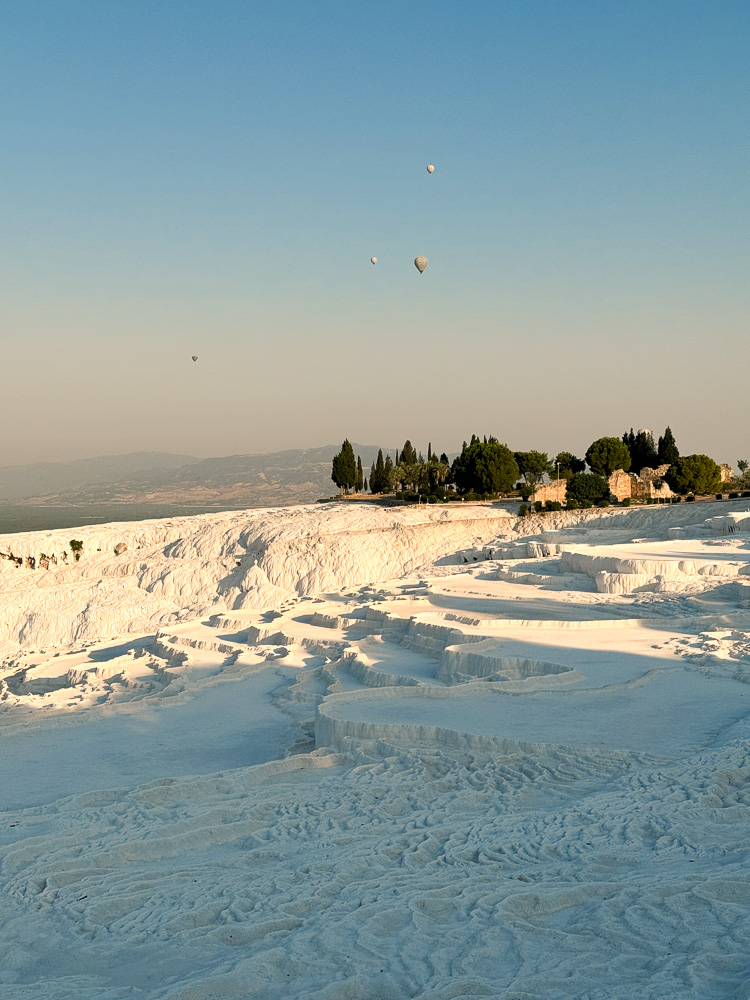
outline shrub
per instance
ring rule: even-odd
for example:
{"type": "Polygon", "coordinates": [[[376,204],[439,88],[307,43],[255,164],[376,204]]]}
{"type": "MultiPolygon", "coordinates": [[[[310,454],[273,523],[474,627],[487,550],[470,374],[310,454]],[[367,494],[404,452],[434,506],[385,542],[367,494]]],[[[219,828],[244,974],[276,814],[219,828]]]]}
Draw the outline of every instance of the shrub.
{"type": "Polygon", "coordinates": [[[540,513],[543,508],[543,502],[538,500],[534,502],[534,508],[535,512],[540,513]]]}
{"type": "Polygon", "coordinates": [[[729,499],[735,499],[739,498],[740,493],[736,492],[731,492],[727,495],[729,499]]]}
{"type": "Polygon", "coordinates": [[[691,495],[689,495],[685,498],[686,502],[693,502],[695,501],[695,497],[692,493],[691,495]]]}
{"type": "Polygon", "coordinates": [[[723,494],[721,493],[716,493],[716,500],[723,500],[723,494]]]}
{"type": "Polygon", "coordinates": [[[745,497],[750,497],[750,490],[746,491],[743,491],[742,496],[745,497]]]}
{"type": "Polygon", "coordinates": [[[83,541],[74,539],[71,539],[69,543],[71,549],[74,555],[75,560],[78,561],[80,558],[84,545],[83,541]]]}
{"type": "Polygon", "coordinates": [[[676,496],[672,498],[671,502],[674,504],[682,502],[682,497],[680,496],[676,496]]]}
{"type": "Polygon", "coordinates": [[[586,499],[582,499],[580,502],[580,509],[589,509],[593,507],[593,501],[586,499]]]}
{"type": "Polygon", "coordinates": [[[566,503],[566,509],[571,510],[575,510],[579,508],[579,502],[574,498],[569,498],[566,503]]]}
{"type": "Polygon", "coordinates": [[[609,507],[610,504],[608,500],[602,500],[598,502],[596,506],[599,508],[604,508],[609,507]]]}
{"type": "Polygon", "coordinates": [[[558,501],[547,501],[544,508],[548,511],[557,511],[562,510],[562,503],[558,501]]]}
{"type": "Polygon", "coordinates": [[[622,506],[627,507],[631,505],[631,498],[627,497],[622,499],[621,504],[622,506]]]}
{"type": "Polygon", "coordinates": [[[577,473],[568,480],[566,496],[576,498],[579,502],[585,499],[595,502],[609,497],[609,486],[607,480],[595,474],[577,473]]]}
{"type": "Polygon", "coordinates": [[[529,509],[525,503],[521,503],[520,507],[518,512],[520,517],[526,517],[530,513],[529,509]]]}

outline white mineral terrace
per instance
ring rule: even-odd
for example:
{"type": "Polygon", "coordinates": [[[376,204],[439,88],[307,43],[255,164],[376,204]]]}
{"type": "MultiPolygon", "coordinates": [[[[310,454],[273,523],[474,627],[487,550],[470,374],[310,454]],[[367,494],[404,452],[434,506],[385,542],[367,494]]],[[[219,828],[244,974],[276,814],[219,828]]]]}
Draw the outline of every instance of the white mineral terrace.
{"type": "Polygon", "coordinates": [[[399,511],[344,503],[0,536],[0,898],[0,996],[5,1000],[267,1000],[386,1000],[686,998],[750,999],[750,500],[552,514],[520,520],[490,506],[399,511]],[[78,562],[70,539],[84,542],[78,562]]]}

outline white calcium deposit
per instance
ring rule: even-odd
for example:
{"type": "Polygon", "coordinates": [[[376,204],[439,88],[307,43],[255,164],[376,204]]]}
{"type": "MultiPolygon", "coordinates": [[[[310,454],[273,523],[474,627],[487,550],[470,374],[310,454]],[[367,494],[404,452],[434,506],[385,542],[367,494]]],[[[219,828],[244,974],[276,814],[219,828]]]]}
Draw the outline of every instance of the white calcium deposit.
{"type": "Polygon", "coordinates": [[[491,505],[402,510],[342,503],[0,536],[0,942],[0,996],[5,1000],[256,1000],[404,1000],[627,998],[750,999],[750,501],[548,514],[520,520],[491,505]],[[77,562],[70,540],[84,543],[77,562]]]}

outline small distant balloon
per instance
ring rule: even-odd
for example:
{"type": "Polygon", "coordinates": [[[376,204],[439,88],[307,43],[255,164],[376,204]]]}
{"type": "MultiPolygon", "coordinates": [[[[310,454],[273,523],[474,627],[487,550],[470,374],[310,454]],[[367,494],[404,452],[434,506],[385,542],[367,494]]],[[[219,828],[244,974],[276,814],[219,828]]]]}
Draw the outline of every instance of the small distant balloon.
{"type": "Polygon", "coordinates": [[[198,360],[198,356],[194,355],[192,357],[192,361],[195,362],[198,360]]]}
{"type": "Polygon", "coordinates": [[[377,257],[374,257],[374,256],[370,258],[372,264],[375,265],[377,262],[377,257]]]}
{"type": "Polygon", "coordinates": [[[431,174],[433,173],[435,169],[434,165],[431,164],[426,167],[428,173],[431,174]]]}
{"type": "Polygon", "coordinates": [[[428,258],[421,256],[415,257],[414,263],[419,272],[422,274],[428,265],[428,258]]]}

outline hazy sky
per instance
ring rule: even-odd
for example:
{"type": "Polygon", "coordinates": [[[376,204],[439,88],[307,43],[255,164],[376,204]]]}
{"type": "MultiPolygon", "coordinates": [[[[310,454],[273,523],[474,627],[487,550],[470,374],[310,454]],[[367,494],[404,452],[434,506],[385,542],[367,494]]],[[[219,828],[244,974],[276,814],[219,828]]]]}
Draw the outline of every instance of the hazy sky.
{"type": "Polygon", "coordinates": [[[428,1],[142,0],[5,0],[0,31],[0,211],[0,324],[4,365],[0,465],[153,449],[211,456],[354,441],[454,451],[472,432],[495,435],[515,449],[583,452],[594,437],[646,426],[659,433],[670,423],[682,452],[707,452],[721,462],[750,456],[748,194],[750,4],[746,0],[603,3],[599,0],[436,0],[428,1]],[[421,277],[412,262],[418,254],[431,260],[421,277]]]}

